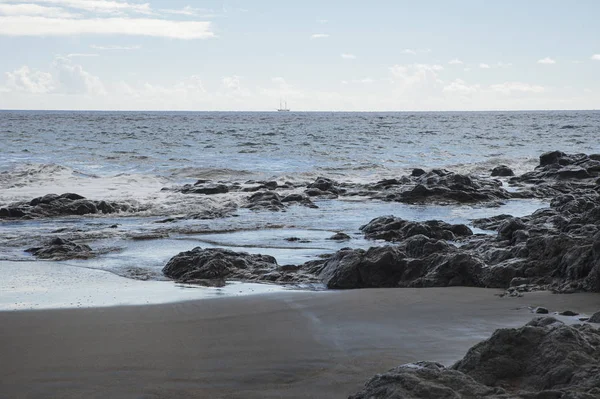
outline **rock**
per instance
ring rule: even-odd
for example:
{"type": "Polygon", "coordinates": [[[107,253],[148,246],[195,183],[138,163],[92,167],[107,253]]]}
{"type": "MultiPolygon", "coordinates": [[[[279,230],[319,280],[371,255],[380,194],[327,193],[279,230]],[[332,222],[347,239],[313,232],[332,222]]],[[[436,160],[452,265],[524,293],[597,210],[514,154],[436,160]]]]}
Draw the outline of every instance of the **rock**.
{"type": "Polygon", "coordinates": [[[230,190],[228,186],[224,184],[217,184],[208,182],[204,180],[200,180],[192,186],[190,185],[185,185],[181,190],[182,193],[187,194],[201,194],[210,195],[228,193],[230,190]]]}
{"type": "Polygon", "coordinates": [[[566,316],[577,316],[580,314],[578,313],[573,311],[567,310],[564,311],[559,313],[559,315],[566,316]]]}
{"type": "Polygon", "coordinates": [[[415,235],[423,235],[430,238],[440,239],[453,240],[459,237],[467,237],[474,233],[465,225],[452,225],[441,221],[433,220],[422,222],[412,222],[390,215],[376,218],[360,228],[368,239],[382,239],[388,241],[400,241],[415,235]]]}
{"type": "Polygon", "coordinates": [[[600,323],[600,311],[595,313],[588,319],[588,322],[593,323],[600,323]]]}
{"type": "Polygon", "coordinates": [[[54,238],[44,245],[40,247],[36,247],[27,249],[26,252],[28,252],[40,259],[59,260],[78,259],[88,259],[93,257],[96,255],[89,246],[84,244],[77,244],[77,243],[59,238],[54,238]]]}
{"type": "Polygon", "coordinates": [[[472,347],[462,359],[449,368],[433,362],[418,362],[397,367],[383,374],[378,374],[367,383],[362,391],[349,397],[355,399],[388,398],[455,398],[478,399],[482,398],[507,399],[513,398],[528,399],[588,399],[600,397],[600,331],[586,324],[569,326],[551,317],[542,317],[533,320],[522,327],[496,330],[490,338],[472,347]]]}
{"type": "Polygon", "coordinates": [[[547,308],[541,307],[535,307],[537,308],[533,309],[533,313],[540,314],[548,314],[549,312],[547,308]]]}
{"type": "Polygon", "coordinates": [[[329,240],[342,241],[350,240],[351,238],[349,235],[342,232],[339,232],[328,238],[329,240]]]}
{"type": "Polygon", "coordinates": [[[247,204],[243,207],[253,210],[261,210],[280,211],[285,210],[285,206],[281,200],[281,198],[278,193],[271,191],[266,191],[262,192],[258,192],[247,198],[247,204]]]}
{"type": "Polygon", "coordinates": [[[132,209],[128,205],[120,203],[105,201],[95,201],[86,199],[80,195],[72,193],[66,193],[61,195],[53,194],[48,194],[44,196],[35,198],[27,202],[20,202],[11,204],[4,208],[0,209],[0,218],[25,218],[29,219],[47,217],[94,214],[99,213],[112,213],[126,211],[132,209]]]}
{"type": "Polygon", "coordinates": [[[505,214],[499,215],[487,218],[475,219],[472,222],[473,226],[481,229],[488,230],[497,230],[504,221],[508,219],[513,218],[513,216],[505,214]]]}
{"type": "Polygon", "coordinates": [[[280,268],[273,256],[232,251],[220,248],[209,248],[205,249],[197,247],[189,251],[182,252],[170,259],[162,270],[164,275],[181,282],[206,285],[222,285],[227,280],[254,281],[267,281],[283,283],[297,283],[318,282],[316,278],[308,273],[304,273],[301,266],[296,268],[280,268]]]}
{"type": "Polygon", "coordinates": [[[315,181],[307,186],[307,188],[314,188],[318,189],[322,191],[331,191],[337,193],[337,189],[335,187],[336,183],[337,184],[334,180],[322,177],[318,177],[315,181]]]}
{"type": "Polygon", "coordinates": [[[426,174],[426,171],[422,169],[418,168],[416,168],[412,170],[411,175],[413,177],[418,177],[423,175],[426,174]]]}
{"type": "Polygon", "coordinates": [[[492,169],[491,174],[492,177],[497,177],[495,176],[502,177],[507,177],[514,176],[514,172],[509,167],[504,165],[500,165],[492,169]]]}
{"type": "Polygon", "coordinates": [[[489,387],[479,383],[463,373],[448,369],[439,363],[429,362],[419,362],[402,365],[382,374],[378,374],[368,381],[362,391],[349,397],[349,399],[429,399],[435,398],[444,399],[477,399],[503,393],[503,389],[489,387]]]}
{"type": "Polygon", "coordinates": [[[321,263],[319,274],[320,279],[330,288],[341,289],[387,287],[434,287],[457,286],[482,286],[481,280],[484,266],[480,260],[468,254],[458,252],[456,248],[445,243],[420,235],[411,237],[400,245],[396,246],[373,247],[365,251],[361,249],[342,249],[321,263]]]}

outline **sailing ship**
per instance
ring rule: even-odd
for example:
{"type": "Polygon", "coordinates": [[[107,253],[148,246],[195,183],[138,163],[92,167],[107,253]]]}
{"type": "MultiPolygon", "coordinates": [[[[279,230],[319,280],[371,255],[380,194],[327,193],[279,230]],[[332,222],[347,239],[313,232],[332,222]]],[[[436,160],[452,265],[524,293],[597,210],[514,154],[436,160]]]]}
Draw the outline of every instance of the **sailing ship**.
{"type": "Polygon", "coordinates": [[[287,106],[287,102],[285,101],[282,102],[280,99],[280,104],[278,109],[276,110],[279,112],[289,112],[290,110],[287,106]]]}

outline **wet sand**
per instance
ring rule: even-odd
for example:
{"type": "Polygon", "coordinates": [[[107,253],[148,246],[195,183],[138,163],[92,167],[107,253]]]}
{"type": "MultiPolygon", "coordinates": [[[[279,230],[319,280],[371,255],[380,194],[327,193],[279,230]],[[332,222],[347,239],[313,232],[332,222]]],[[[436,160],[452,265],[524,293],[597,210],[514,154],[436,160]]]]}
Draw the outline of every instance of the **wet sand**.
{"type": "MultiPolygon", "coordinates": [[[[434,360],[449,364],[460,358],[471,345],[487,337],[497,328],[522,325],[534,316],[524,306],[544,305],[552,312],[569,309],[590,314],[600,308],[600,294],[555,295],[548,293],[531,293],[522,298],[498,298],[495,290],[468,288],[435,288],[431,289],[380,289],[325,292],[277,293],[142,306],[0,312],[0,398],[107,398],[342,398],[358,390],[369,377],[399,364],[420,360],[434,360]]],[[[574,322],[576,318],[560,317],[564,320],[574,322]]]]}

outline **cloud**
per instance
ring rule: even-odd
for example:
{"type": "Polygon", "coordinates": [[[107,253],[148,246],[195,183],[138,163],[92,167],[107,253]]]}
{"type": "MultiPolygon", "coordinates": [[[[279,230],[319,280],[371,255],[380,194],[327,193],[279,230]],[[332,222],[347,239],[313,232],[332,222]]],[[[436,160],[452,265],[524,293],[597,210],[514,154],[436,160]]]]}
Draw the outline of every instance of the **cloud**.
{"type": "Polygon", "coordinates": [[[357,57],[353,54],[346,53],[342,53],[341,56],[344,59],[356,59],[357,57]]]}
{"type": "Polygon", "coordinates": [[[442,89],[444,92],[457,93],[460,95],[469,95],[477,92],[481,90],[481,85],[468,85],[464,80],[456,79],[442,89]]]}
{"type": "Polygon", "coordinates": [[[107,93],[99,78],[86,71],[79,65],[74,64],[70,58],[64,57],[57,57],[52,64],[50,72],[46,72],[32,69],[27,66],[23,66],[15,71],[6,73],[7,81],[7,88],[14,91],[23,92],[34,94],[78,94],[103,95],[107,93]]]}
{"type": "MultiPolygon", "coordinates": [[[[125,12],[132,12],[146,14],[151,14],[152,12],[149,3],[138,4],[140,3],[130,3],[118,1],[106,0],[29,0],[28,3],[52,4],[57,6],[82,10],[94,13],[100,13],[121,14],[125,12]]],[[[5,2],[22,3],[27,1],[21,0],[5,0],[5,2]]]]}
{"type": "Polygon", "coordinates": [[[510,94],[514,92],[529,93],[541,93],[545,91],[545,89],[543,86],[535,85],[519,82],[504,82],[506,83],[490,85],[490,89],[493,91],[498,92],[505,94],[510,94]]]}
{"type": "Polygon", "coordinates": [[[542,59],[540,59],[536,62],[539,64],[545,64],[549,65],[551,64],[555,64],[556,62],[555,60],[550,58],[551,57],[546,57],[542,59]]]}
{"type": "Polygon", "coordinates": [[[200,16],[204,18],[213,18],[217,15],[211,10],[202,8],[198,8],[187,6],[181,9],[161,9],[158,11],[165,13],[177,15],[192,16],[200,16]]]}
{"type": "Polygon", "coordinates": [[[34,70],[30,69],[27,65],[22,67],[12,72],[6,72],[7,82],[7,88],[10,89],[36,94],[46,93],[51,92],[54,88],[54,79],[51,73],[34,70]]]}
{"type": "Polygon", "coordinates": [[[215,36],[211,29],[211,22],[189,21],[173,21],[157,19],[139,18],[110,18],[76,19],[51,18],[32,16],[9,16],[0,18],[0,35],[11,36],[68,36],[89,34],[94,35],[125,35],[161,37],[177,39],[207,39],[215,36]]]}
{"type": "Polygon", "coordinates": [[[319,22],[321,24],[325,24],[329,22],[327,19],[318,19],[317,22],[319,22]]]}
{"type": "Polygon", "coordinates": [[[222,79],[222,84],[227,88],[233,90],[239,90],[241,87],[240,83],[240,79],[241,77],[237,75],[232,75],[234,76],[224,77],[222,79]]]}
{"type": "Polygon", "coordinates": [[[315,39],[328,38],[329,36],[329,34],[318,33],[316,34],[312,34],[310,37],[310,39],[315,39]]]}
{"type": "Polygon", "coordinates": [[[502,68],[508,68],[513,66],[513,64],[512,63],[508,63],[498,62],[496,65],[497,67],[502,68]]]}
{"type": "Polygon", "coordinates": [[[408,49],[404,49],[399,53],[404,54],[416,55],[417,53],[417,51],[416,50],[408,49]]]}
{"type": "Polygon", "coordinates": [[[97,50],[106,51],[112,51],[119,50],[117,51],[137,50],[141,48],[142,47],[138,45],[132,46],[127,46],[111,45],[105,46],[95,45],[91,45],[90,47],[97,50]]]}
{"type": "Polygon", "coordinates": [[[453,65],[461,65],[464,63],[460,60],[458,59],[454,59],[450,61],[449,60],[448,64],[453,65]]]}
{"type": "Polygon", "coordinates": [[[592,55],[591,59],[593,60],[600,61],[600,54],[596,54],[592,55]]]}
{"type": "Polygon", "coordinates": [[[35,4],[0,4],[0,15],[11,16],[19,16],[23,15],[32,16],[42,16],[54,18],[74,18],[80,15],[66,11],[61,8],[42,6],[35,4]]]}
{"type": "Polygon", "coordinates": [[[489,69],[491,68],[489,64],[484,63],[480,63],[479,66],[482,69],[489,69]]]}
{"type": "Polygon", "coordinates": [[[99,54],[93,53],[71,53],[66,56],[67,58],[84,57],[95,57],[99,56],[99,54]]]}
{"type": "Polygon", "coordinates": [[[431,88],[443,83],[438,77],[438,72],[444,69],[441,65],[421,64],[411,64],[409,65],[395,65],[389,68],[392,76],[392,83],[394,83],[403,91],[417,87],[426,87],[431,88]]]}

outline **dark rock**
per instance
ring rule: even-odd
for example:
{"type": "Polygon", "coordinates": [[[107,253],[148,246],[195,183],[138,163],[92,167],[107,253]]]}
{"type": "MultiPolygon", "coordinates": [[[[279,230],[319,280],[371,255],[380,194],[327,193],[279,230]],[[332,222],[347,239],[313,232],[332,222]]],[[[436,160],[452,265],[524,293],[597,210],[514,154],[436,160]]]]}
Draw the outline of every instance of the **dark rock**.
{"type": "Polygon", "coordinates": [[[349,398],[358,399],[386,398],[390,399],[411,398],[520,399],[590,399],[600,397],[600,331],[588,325],[577,325],[569,326],[551,317],[541,317],[533,320],[521,328],[496,330],[491,338],[472,347],[462,359],[449,368],[433,362],[419,362],[398,367],[372,378],[361,392],[349,398]]]}
{"type": "Polygon", "coordinates": [[[190,185],[185,185],[181,190],[182,193],[187,194],[201,194],[210,195],[228,193],[230,188],[224,184],[220,184],[208,183],[203,179],[192,186],[190,185]]]}
{"type": "Polygon", "coordinates": [[[350,240],[351,238],[349,235],[342,232],[339,232],[328,238],[329,240],[342,241],[350,240]]]}
{"type": "Polygon", "coordinates": [[[411,222],[391,215],[376,218],[360,228],[368,239],[382,239],[388,241],[400,241],[412,236],[419,235],[423,235],[430,238],[452,240],[458,237],[466,237],[473,234],[470,228],[464,225],[452,225],[441,221],[433,220],[422,222],[411,222]]]}
{"type": "Polygon", "coordinates": [[[533,313],[540,314],[548,314],[549,312],[547,308],[541,307],[535,307],[537,308],[533,309],[533,313]]]}
{"type": "Polygon", "coordinates": [[[426,174],[426,171],[422,169],[418,168],[412,169],[411,176],[416,177],[422,176],[422,175],[426,174]]]}
{"type": "Polygon", "coordinates": [[[54,238],[44,245],[40,247],[36,247],[27,249],[26,252],[28,252],[40,259],[63,260],[72,259],[88,259],[93,257],[96,255],[89,246],[84,244],[79,244],[59,238],[54,238]]]}
{"type": "Polygon", "coordinates": [[[20,202],[11,204],[4,208],[0,209],[0,218],[23,218],[30,219],[35,218],[93,214],[100,213],[112,213],[130,210],[128,205],[120,203],[104,201],[95,201],[86,199],[80,195],[72,193],[66,193],[61,195],[53,194],[48,194],[44,196],[35,198],[27,202],[20,202]]]}
{"type": "Polygon", "coordinates": [[[593,323],[600,323],[600,312],[595,312],[588,320],[588,322],[593,323]]]}
{"type": "Polygon", "coordinates": [[[505,177],[514,176],[514,172],[509,167],[504,165],[500,165],[492,169],[491,174],[491,176],[496,177],[496,176],[501,177],[505,177]]]}
{"type": "Polygon", "coordinates": [[[559,315],[564,316],[577,316],[580,314],[578,313],[573,311],[567,310],[564,311],[559,313],[559,315]]]}
{"type": "Polygon", "coordinates": [[[449,369],[438,363],[430,362],[418,362],[399,366],[382,374],[378,374],[368,381],[362,391],[349,397],[349,399],[436,399],[478,399],[503,393],[503,389],[489,387],[479,383],[463,373],[449,369]]]}
{"type": "Polygon", "coordinates": [[[278,193],[271,191],[266,191],[262,192],[258,192],[254,194],[247,199],[247,203],[244,207],[249,209],[256,210],[261,210],[280,211],[285,210],[285,206],[281,200],[281,198],[278,193]]]}
{"type": "Polygon", "coordinates": [[[304,273],[301,266],[294,268],[280,268],[272,256],[233,251],[220,248],[210,248],[204,249],[197,247],[190,251],[182,252],[172,258],[162,270],[164,275],[181,282],[190,283],[197,283],[205,285],[222,285],[225,280],[258,281],[266,281],[284,283],[317,282],[316,278],[308,273],[304,273]]]}

